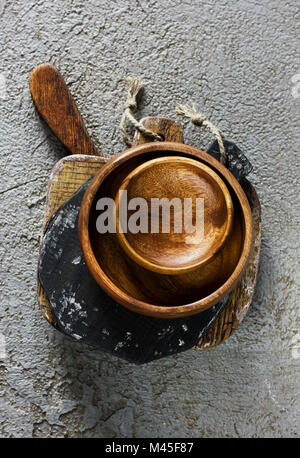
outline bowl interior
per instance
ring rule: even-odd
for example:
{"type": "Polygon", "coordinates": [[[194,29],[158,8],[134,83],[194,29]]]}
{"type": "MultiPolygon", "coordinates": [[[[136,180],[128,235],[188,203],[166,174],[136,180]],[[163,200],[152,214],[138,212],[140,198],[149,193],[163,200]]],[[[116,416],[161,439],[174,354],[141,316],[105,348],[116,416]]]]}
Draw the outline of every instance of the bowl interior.
{"type": "MultiPolygon", "coordinates": [[[[97,201],[103,197],[110,197],[114,200],[123,181],[131,171],[146,161],[159,157],[175,155],[173,151],[166,151],[162,149],[148,152],[138,155],[129,156],[126,161],[118,163],[103,180],[98,188],[91,205],[89,217],[89,239],[93,254],[103,276],[108,278],[119,292],[123,292],[134,301],[140,301],[144,303],[160,307],[184,306],[206,298],[221,287],[232,274],[240,258],[245,238],[245,222],[240,202],[230,184],[222,175],[222,178],[230,193],[234,209],[234,216],[231,231],[222,248],[210,262],[193,271],[177,275],[165,275],[144,268],[132,260],[120,246],[116,233],[99,234],[96,228],[96,222],[99,212],[96,208],[97,201]]],[[[186,153],[176,152],[176,155],[195,158],[186,153]]],[[[215,169],[215,173],[221,174],[215,169]]]]}
{"type": "Polygon", "coordinates": [[[222,179],[209,167],[197,160],[178,156],[165,156],[145,162],[133,170],[123,181],[116,197],[116,229],[118,239],[122,247],[131,259],[143,267],[159,273],[176,275],[190,271],[208,262],[222,246],[231,229],[233,213],[233,206],[230,193],[222,179]],[[121,209],[124,217],[118,217],[121,209]]]}

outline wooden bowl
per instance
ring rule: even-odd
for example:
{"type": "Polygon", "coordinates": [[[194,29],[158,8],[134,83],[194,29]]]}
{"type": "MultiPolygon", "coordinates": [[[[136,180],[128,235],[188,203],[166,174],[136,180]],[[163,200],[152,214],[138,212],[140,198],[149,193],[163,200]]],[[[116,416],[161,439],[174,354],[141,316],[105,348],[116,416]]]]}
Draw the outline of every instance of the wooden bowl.
{"type": "MultiPolygon", "coordinates": [[[[91,273],[100,286],[114,299],[119,303],[133,311],[147,315],[164,318],[173,318],[186,316],[198,313],[211,307],[224,298],[239,280],[248,261],[252,243],[252,217],[248,201],[239,183],[223,165],[206,153],[196,148],[179,143],[165,142],[154,142],[134,147],[112,158],[95,176],[84,195],[79,216],[79,238],[86,263],[91,273]],[[116,198],[118,191],[130,183],[124,179],[134,176],[147,168],[138,169],[140,165],[159,158],[168,158],[176,156],[185,163],[184,168],[188,167],[186,158],[199,162],[203,170],[205,165],[214,172],[208,175],[223,197],[223,203],[220,207],[224,213],[221,236],[212,239],[218,241],[210,244],[217,248],[207,260],[199,251],[191,257],[191,261],[185,263],[184,256],[179,268],[187,271],[168,274],[140,265],[134,256],[129,256],[120,241],[120,234],[112,233],[99,234],[96,229],[96,222],[99,212],[96,208],[97,201],[102,197],[116,198]],[[230,208],[235,209],[232,214],[230,208]],[[232,205],[228,198],[229,193],[232,205]],[[215,178],[216,174],[220,179],[215,178]]],[[[157,262],[157,255],[153,263],[167,269],[166,262],[157,262]]],[[[143,258],[149,261],[150,250],[145,250],[143,258]]],[[[137,245],[130,239],[127,243],[136,250],[137,245]]],[[[171,267],[175,267],[174,259],[171,255],[171,267]]],[[[214,221],[210,226],[215,227],[214,221]]],[[[193,167],[193,174],[197,170],[193,167]]]]}
{"type": "Polygon", "coordinates": [[[206,165],[197,160],[178,156],[168,156],[157,158],[146,162],[134,169],[123,181],[115,199],[116,207],[117,236],[122,247],[131,259],[143,267],[162,274],[176,275],[194,270],[210,261],[224,244],[232,227],[233,211],[233,203],[229,192],[225,184],[218,174],[206,165]],[[132,233],[122,226],[119,215],[120,196],[124,196],[126,190],[126,199],[125,204],[133,199],[144,199],[143,203],[147,209],[147,227],[142,228],[147,232],[132,233]],[[201,199],[198,206],[202,210],[202,202],[205,207],[205,223],[203,218],[200,222],[203,233],[186,232],[187,221],[183,221],[184,214],[189,208],[186,199],[190,199],[190,213],[192,221],[196,221],[196,199],[201,199]],[[165,209],[165,214],[169,222],[164,229],[161,223],[162,209],[159,213],[158,201],[152,199],[157,199],[162,203],[161,199],[168,199],[165,209]],[[172,208],[167,204],[174,202],[172,208]]]}

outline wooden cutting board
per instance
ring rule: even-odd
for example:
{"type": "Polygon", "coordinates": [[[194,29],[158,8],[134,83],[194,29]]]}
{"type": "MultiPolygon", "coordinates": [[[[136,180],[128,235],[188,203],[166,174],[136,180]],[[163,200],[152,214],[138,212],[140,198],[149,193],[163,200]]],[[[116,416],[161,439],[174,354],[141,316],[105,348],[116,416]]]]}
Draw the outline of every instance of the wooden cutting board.
{"type": "MultiPolygon", "coordinates": [[[[226,340],[237,328],[243,319],[251,303],[255,287],[257,274],[260,248],[261,227],[260,218],[261,214],[259,201],[255,190],[249,181],[245,179],[242,184],[245,192],[249,200],[252,212],[254,224],[254,244],[253,249],[249,263],[241,280],[233,291],[231,292],[229,302],[212,326],[200,340],[197,345],[197,348],[209,348],[220,344],[226,340]]],[[[106,160],[102,157],[83,155],[74,155],[63,158],[59,161],[54,168],[49,180],[45,211],[44,226],[49,220],[53,214],[85,181],[91,177],[102,167],[106,160]]],[[[56,328],[56,321],[53,313],[40,284],[38,284],[38,299],[41,310],[45,318],[56,328]]]]}
{"type": "MultiPolygon", "coordinates": [[[[73,155],[62,158],[53,169],[48,184],[43,231],[47,223],[56,210],[77,191],[84,182],[96,173],[108,159],[96,151],[88,134],[74,102],[61,76],[54,67],[49,64],[44,64],[33,71],[30,78],[30,87],[34,101],[39,112],[55,134],[73,155]]],[[[243,179],[241,184],[249,200],[252,212],[254,225],[254,244],[249,263],[242,278],[236,287],[231,293],[227,304],[214,323],[201,338],[195,348],[201,349],[208,348],[221,344],[235,331],[243,319],[251,303],[255,287],[258,269],[261,234],[261,213],[259,200],[255,190],[248,180],[243,179]]],[[[58,327],[53,311],[39,282],[38,283],[38,301],[43,315],[52,326],[58,327]]],[[[181,129],[173,129],[172,124],[162,120],[168,141],[182,141],[181,129]]],[[[158,118],[145,118],[144,122],[147,127],[159,132],[162,127],[158,118]]],[[[137,134],[135,138],[135,144],[145,142],[145,138],[137,134]]],[[[43,233],[40,240],[42,245],[43,233]]]]}

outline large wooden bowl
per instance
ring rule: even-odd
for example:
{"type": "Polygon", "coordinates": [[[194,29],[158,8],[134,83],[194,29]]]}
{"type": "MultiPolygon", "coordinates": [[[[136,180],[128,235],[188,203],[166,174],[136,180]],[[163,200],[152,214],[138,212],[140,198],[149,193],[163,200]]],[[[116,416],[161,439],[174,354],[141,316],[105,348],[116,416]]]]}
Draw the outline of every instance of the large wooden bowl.
{"type": "Polygon", "coordinates": [[[112,158],[96,175],[89,186],[82,202],[79,218],[79,238],[86,263],[91,273],[100,286],[119,303],[133,311],[147,315],[164,318],[182,317],[198,313],[211,307],[224,298],[239,280],[248,261],[252,243],[252,217],[248,201],[239,183],[225,167],[207,153],[193,147],[179,143],[165,142],[155,142],[134,147],[112,158]],[[226,236],[214,254],[205,264],[195,265],[193,269],[174,275],[174,272],[166,274],[144,267],[126,252],[117,234],[113,233],[99,234],[96,229],[96,220],[99,213],[96,209],[96,202],[102,197],[111,197],[115,200],[119,190],[128,176],[144,163],[159,158],[175,156],[183,161],[187,158],[195,160],[211,169],[226,186],[233,205],[233,218],[231,224],[231,230],[226,232],[226,236]]]}

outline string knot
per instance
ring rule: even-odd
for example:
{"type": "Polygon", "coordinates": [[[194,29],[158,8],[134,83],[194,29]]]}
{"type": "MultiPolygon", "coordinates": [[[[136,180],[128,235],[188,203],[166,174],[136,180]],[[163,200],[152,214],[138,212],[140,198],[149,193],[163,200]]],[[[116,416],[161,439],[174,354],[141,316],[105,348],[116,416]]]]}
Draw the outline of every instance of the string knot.
{"type": "Polygon", "coordinates": [[[186,105],[177,104],[176,107],[176,114],[187,118],[194,124],[200,126],[206,121],[207,121],[207,117],[203,114],[196,111],[194,104],[191,103],[186,105]]]}
{"type": "Polygon", "coordinates": [[[207,117],[203,114],[199,113],[191,116],[191,122],[196,125],[199,126],[201,126],[206,120],[207,122],[207,117]]]}
{"type": "Polygon", "coordinates": [[[126,111],[124,110],[129,109],[134,112],[137,110],[137,104],[135,98],[131,96],[132,97],[128,97],[124,105],[123,106],[123,111],[126,111]]]}
{"type": "Polygon", "coordinates": [[[203,114],[198,112],[195,107],[193,103],[190,103],[186,105],[177,104],[175,110],[176,114],[184,117],[190,120],[194,125],[199,126],[204,126],[208,127],[215,136],[218,142],[220,153],[220,160],[223,165],[226,161],[226,154],[224,145],[221,131],[203,114]]]}
{"type": "Polygon", "coordinates": [[[137,96],[140,90],[145,87],[144,81],[136,77],[127,77],[125,81],[127,88],[127,98],[125,103],[123,106],[123,113],[120,124],[120,128],[122,136],[124,141],[128,146],[132,146],[132,142],[127,134],[126,129],[127,120],[131,122],[134,127],[143,134],[155,140],[162,141],[162,137],[148,129],[147,129],[139,122],[134,118],[133,114],[137,109],[137,96]]]}

